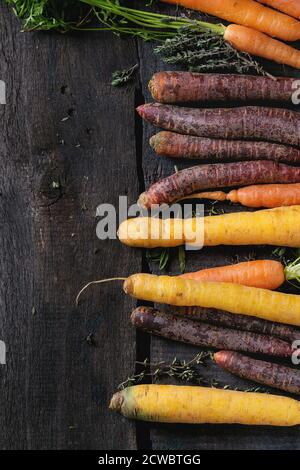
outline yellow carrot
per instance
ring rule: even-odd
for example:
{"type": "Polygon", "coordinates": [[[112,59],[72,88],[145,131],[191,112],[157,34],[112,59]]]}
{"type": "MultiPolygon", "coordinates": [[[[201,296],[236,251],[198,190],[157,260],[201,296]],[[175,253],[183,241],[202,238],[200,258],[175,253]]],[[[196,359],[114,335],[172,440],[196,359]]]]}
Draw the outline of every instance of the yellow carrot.
{"type": "Polygon", "coordinates": [[[166,276],[158,276],[147,274],[134,274],[126,279],[124,283],[124,292],[137,299],[147,301],[178,306],[190,306],[210,308],[226,311],[235,314],[241,314],[266,319],[266,320],[300,326],[300,295],[288,294],[275,291],[245,286],[239,284],[203,281],[198,281],[176,277],[166,276]]]}
{"type": "Polygon", "coordinates": [[[186,219],[162,219],[146,217],[140,217],[124,221],[119,227],[118,236],[121,242],[129,246],[150,248],[159,247],[173,247],[188,244],[196,243],[197,238],[201,238],[199,234],[203,232],[204,246],[231,245],[259,245],[263,244],[293,247],[300,247],[300,205],[249,212],[240,212],[200,218],[186,219]]]}
{"type": "Polygon", "coordinates": [[[249,425],[293,426],[300,424],[300,402],[290,398],[268,394],[242,392],[203,387],[164,385],[137,385],[116,393],[112,398],[109,409],[119,412],[127,418],[154,422],[200,424],[205,423],[217,424],[234,423],[249,425]]]}

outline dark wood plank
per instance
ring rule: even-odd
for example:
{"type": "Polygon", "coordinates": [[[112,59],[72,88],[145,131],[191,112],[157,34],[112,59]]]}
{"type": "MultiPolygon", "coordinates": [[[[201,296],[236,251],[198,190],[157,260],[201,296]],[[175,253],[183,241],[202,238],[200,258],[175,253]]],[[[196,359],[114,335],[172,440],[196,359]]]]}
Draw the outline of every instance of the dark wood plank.
{"type": "MultiPolygon", "coordinates": [[[[154,424],[156,425],[148,425],[153,448],[158,450],[217,449],[300,449],[300,426],[291,429],[256,427],[228,426],[167,426],[154,424]]],[[[241,259],[246,258],[254,252],[257,258],[268,257],[272,255],[272,248],[260,247],[252,248],[216,247],[218,248],[205,248],[198,252],[187,253],[187,271],[194,271],[198,269],[235,262],[237,256],[241,259]]],[[[149,145],[149,138],[158,130],[144,122],[143,168],[146,188],[158,179],[174,173],[174,162],[168,159],[157,158],[149,145]]],[[[155,337],[151,337],[151,361],[155,363],[162,361],[172,362],[174,357],[189,360],[199,351],[195,348],[155,337]]],[[[173,68],[161,62],[159,58],[153,54],[152,44],[141,44],[139,50],[141,61],[141,77],[145,102],[152,100],[147,87],[148,82],[154,72],[173,68]]],[[[240,380],[211,364],[206,368],[201,368],[201,372],[206,379],[216,379],[222,384],[227,384],[234,387],[249,387],[249,382],[240,380]]],[[[288,75],[298,77],[300,73],[279,66],[272,69],[276,75],[288,75]]],[[[172,274],[179,274],[178,262],[174,260],[167,270],[172,274]]],[[[158,273],[157,266],[150,265],[151,272],[158,273]]],[[[186,165],[182,162],[175,161],[179,169],[186,165]]],[[[226,210],[233,211],[232,207],[224,206],[226,210]]],[[[235,210],[241,210],[238,206],[235,210]]]]}
{"type": "Polygon", "coordinates": [[[20,26],[6,6],[0,5],[0,78],[7,83],[8,101],[6,106],[0,106],[1,120],[0,143],[1,166],[0,179],[0,270],[0,339],[5,341],[8,349],[7,366],[0,366],[1,384],[0,403],[0,448],[5,449],[131,449],[136,448],[135,425],[108,411],[108,402],[117,385],[131,373],[135,357],[135,332],[129,325],[127,313],[135,304],[121,293],[120,285],[91,289],[79,309],[75,307],[75,295],[86,281],[140,271],[141,253],[128,250],[115,241],[99,241],[96,237],[95,207],[106,201],[117,205],[119,195],[128,194],[130,201],[135,200],[139,189],[136,165],[135,130],[135,88],[112,89],[109,79],[113,70],[133,65],[137,59],[134,40],[124,42],[109,34],[62,35],[41,33],[27,34],[19,32],[20,26]],[[95,333],[96,347],[90,346],[85,339],[89,333],[95,333]]]}

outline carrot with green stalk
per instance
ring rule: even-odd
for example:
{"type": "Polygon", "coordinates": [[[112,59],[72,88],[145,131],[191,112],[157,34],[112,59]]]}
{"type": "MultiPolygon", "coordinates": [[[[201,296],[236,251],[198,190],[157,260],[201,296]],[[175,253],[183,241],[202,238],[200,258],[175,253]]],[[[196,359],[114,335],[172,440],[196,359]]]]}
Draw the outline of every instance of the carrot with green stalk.
{"type": "Polygon", "coordinates": [[[253,0],[165,0],[161,0],[164,2],[183,6],[183,7],[197,10],[226,20],[235,23],[249,27],[267,34],[281,39],[285,41],[295,41],[300,39],[300,22],[293,18],[263,6],[253,0]]]}
{"type": "MultiPolygon", "coordinates": [[[[262,32],[243,26],[232,24],[228,26],[218,25],[208,22],[188,19],[184,17],[167,15],[126,7],[109,0],[78,0],[78,5],[89,5],[91,9],[90,15],[85,18],[81,18],[76,22],[66,21],[65,6],[54,1],[54,4],[38,0],[33,3],[23,0],[7,0],[8,3],[14,5],[14,10],[23,22],[24,29],[29,31],[42,29],[46,30],[57,29],[64,31],[78,31],[83,30],[98,31],[109,30],[118,34],[141,37],[145,40],[153,40],[162,41],[176,37],[185,28],[194,33],[196,42],[203,43],[201,47],[206,53],[205,60],[209,56],[213,65],[221,66],[215,49],[210,56],[207,46],[207,34],[215,38],[224,39],[225,46],[229,45],[238,51],[269,59],[282,64],[289,65],[296,68],[300,68],[300,51],[270,37],[262,32]],[[91,25],[90,20],[91,16],[102,25],[91,25]]],[[[263,29],[269,34],[289,40],[300,38],[300,33],[297,20],[289,18],[282,14],[271,12],[272,16],[268,15],[264,17],[251,17],[255,22],[271,26],[263,29]],[[275,14],[278,19],[274,20],[275,14]]],[[[251,69],[261,70],[255,61],[249,62],[249,56],[240,57],[237,53],[233,58],[232,51],[225,47],[225,54],[227,58],[231,55],[231,62],[235,61],[246,69],[251,69]]],[[[216,3],[209,0],[207,4],[212,5],[216,3]]],[[[267,9],[258,4],[259,9],[268,10],[267,9]]],[[[221,11],[226,11],[226,7],[222,6],[221,11]]],[[[253,26],[252,21],[245,24],[253,26]]],[[[246,16],[243,10],[242,15],[246,16]]]]}
{"type": "Polygon", "coordinates": [[[292,426],[300,424],[300,402],[290,398],[268,394],[232,391],[228,390],[194,386],[153,385],[138,385],[126,388],[113,396],[110,405],[110,409],[118,412],[127,418],[154,422],[200,424],[202,423],[221,424],[267,425],[280,426],[292,426]]]}

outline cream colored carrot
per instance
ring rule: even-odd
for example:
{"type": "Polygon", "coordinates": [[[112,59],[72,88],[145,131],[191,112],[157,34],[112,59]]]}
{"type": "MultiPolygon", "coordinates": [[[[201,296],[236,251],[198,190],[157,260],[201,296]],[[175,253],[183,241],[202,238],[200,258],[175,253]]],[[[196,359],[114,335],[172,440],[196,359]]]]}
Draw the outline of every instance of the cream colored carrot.
{"type": "Polygon", "coordinates": [[[223,424],[228,423],[232,424],[286,426],[292,426],[300,424],[300,402],[290,398],[268,394],[242,392],[203,387],[164,385],[156,385],[139,385],[127,388],[115,394],[110,402],[110,409],[119,412],[127,418],[154,422],[200,424],[200,423],[223,424]]]}
{"type": "Polygon", "coordinates": [[[149,248],[162,247],[171,247],[195,243],[203,231],[204,246],[231,245],[262,245],[260,244],[294,247],[300,247],[300,205],[296,206],[282,207],[252,212],[240,212],[200,218],[186,219],[162,219],[147,217],[140,217],[124,221],[119,227],[118,236],[121,242],[129,246],[149,248]]]}
{"type": "Polygon", "coordinates": [[[171,276],[158,276],[147,274],[134,274],[126,279],[123,287],[125,293],[140,300],[185,307],[189,306],[211,308],[219,310],[223,310],[235,314],[241,314],[266,319],[266,320],[300,326],[300,296],[246,286],[238,284],[219,282],[198,281],[171,276]]]}

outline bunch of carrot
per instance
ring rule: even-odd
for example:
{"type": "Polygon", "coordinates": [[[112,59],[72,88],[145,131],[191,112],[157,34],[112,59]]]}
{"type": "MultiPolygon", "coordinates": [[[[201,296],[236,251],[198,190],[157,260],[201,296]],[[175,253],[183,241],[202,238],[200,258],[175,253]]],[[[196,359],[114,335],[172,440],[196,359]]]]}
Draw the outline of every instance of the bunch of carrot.
{"type": "MultiPolygon", "coordinates": [[[[173,246],[193,242],[193,237],[204,221],[203,235],[204,245],[213,246],[220,244],[242,245],[255,244],[269,244],[300,247],[300,168],[281,163],[300,163],[300,119],[296,112],[273,108],[250,107],[227,109],[200,109],[176,107],[177,103],[231,99],[238,100],[273,100],[290,101],[293,90],[292,80],[237,76],[203,75],[177,72],[162,72],[155,75],[149,85],[152,95],[160,103],[141,106],[138,111],[143,118],[166,130],[151,138],[151,144],[157,154],[175,158],[215,159],[218,163],[190,167],[155,183],[140,196],[139,204],[149,209],[155,204],[170,203],[181,199],[198,198],[237,202],[249,207],[267,207],[264,211],[232,213],[211,217],[182,220],[141,217],[123,222],[118,230],[119,239],[125,244],[142,247],[173,246]],[[231,186],[245,186],[228,192],[206,190],[231,186]]],[[[260,260],[206,269],[174,277],[137,274],[125,279],[124,292],[138,299],[173,306],[169,313],[149,307],[139,307],[132,312],[131,321],[134,326],[148,332],[168,339],[219,350],[213,357],[219,366],[237,375],[287,392],[300,394],[300,374],[295,369],[245,356],[241,353],[261,354],[276,357],[290,357],[293,352],[292,343],[300,338],[300,304],[300,296],[273,291],[287,280],[300,278],[299,260],[287,266],[278,261],[260,260]]],[[[279,418],[273,404],[274,396],[263,397],[250,394],[209,389],[153,385],[132,387],[114,396],[110,407],[132,418],[170,422],[217,422],[288,425],[299,424],[299,403],[277,396],[282,414],[279,418]],[[181,401],[192,400],[192,404],[181,409],[181,401]],[[211,408],[209,413],[204,412],[207,405],[211,408]]]]}
{"type": "MultiPolygon", "coordinates": [[[[195,102],[237,100],[242,101],[255,100],[290,102],[295,89],[293,79],[279,78],[191,74],[180,72],[159,72],[148,84],[153,97],[158,103],[140,106],[137,111],[145,120],[165,130],[151,139],[151,144],[158,155],[215,161],[213,163],[187,168],[153,184],[139,199],[140,205],[150,210],[152,206],[193,197],[235,202],[254,208],[265,207],[263,211],[235,213],[211,217],[182,220],[145,217],[128,220],[121,224],[118,234],[120,240],[127,245],[142,247],[171,247],[195,242],[195,234],[203,228],[203,241],[205,246],[263,244],[300,247],[300,169],[286,164],[300,163],[300,114],[286,109],[251,106],[235,108],[192,108],[175,106],[195,102]],[[219,188],[245,186],[225,193],[219,188]]],[[[277,261],[263,260],[207,269],[174,277],[137,274],[122,279],[124,292],[137,299],[172,306],[170,313],[148,307],[138,307],[131,315],[132,324],[136,327],[168,339],[219,350],[213,357],[219,366],[239,376],[292,393],[300,394],[300,375],[294,369],[245,356],[241,353],[287,358],[293,353],[292,342],[300,338],[300,296],[275,291],[285,280],[300,279],[299,261],[285,267],[277,261]]],[[[194,387],[182,387],[158,385],[141,385],[128,388],[114,395],[110,407],[127,417],[151,421],[197,423],[233,423],[289,426],[300,424],[300,402],[285,397],[194,387]]],[[[273,38],[289,41],[300,40],[300,10],[297,2],[238,0],[164,0],[211,14],[236,23],[224,28],[224,38],[238,49],[300,68],[300,52],[273,38]],[[260,3],[282,10],[283,14],[270,9],[260,3]]]]}
{"type": "Polygon", "coordinates": [[[298,0],[293,0],[286,2],[282,2],[282,0],[259,0],[263,5],[254,0],[161,0],[166,3],[178,4],[184,7],[197,10],[226,20],[233,23],[226,27],[224,33],[224,39],[229,42],[232,46],[238,50],[269,59],[282,64],[290,65],[300,69],[300,54],[298,50],[287,45],[279,40],[288,41],[296,41],[300,39],[300,9],[298,0]]]}

